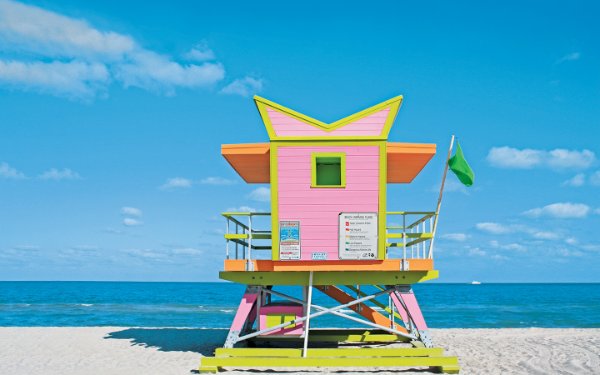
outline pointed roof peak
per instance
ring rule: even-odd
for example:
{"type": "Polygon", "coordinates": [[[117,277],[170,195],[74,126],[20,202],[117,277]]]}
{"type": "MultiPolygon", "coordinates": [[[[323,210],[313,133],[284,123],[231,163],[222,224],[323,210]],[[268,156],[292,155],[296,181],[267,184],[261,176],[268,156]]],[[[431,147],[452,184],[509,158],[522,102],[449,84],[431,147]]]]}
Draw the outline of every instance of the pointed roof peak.
{"type": "Polygon", "coordinates": [[[333,122],[327,123],[301,113],[262,97],[255,95],[254,99],[269,134],[271,140],[299,140],[304,138],[311,139],[321,137],[332,139],[340,138],[345,139],[375,139],[382,140],[386,139],[402,102],[403,96],[397,96],[333,122]]]}

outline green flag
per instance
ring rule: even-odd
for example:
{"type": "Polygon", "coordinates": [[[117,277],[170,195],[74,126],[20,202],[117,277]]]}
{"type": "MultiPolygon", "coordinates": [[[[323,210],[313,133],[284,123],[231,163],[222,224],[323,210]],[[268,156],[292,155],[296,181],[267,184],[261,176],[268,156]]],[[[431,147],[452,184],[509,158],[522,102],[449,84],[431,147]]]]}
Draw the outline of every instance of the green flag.
{"type": "Polygon", "coordinates": [[[474,179],[474,173],[464,157],[464,156],[461,148],[457,140],[457,146],[455,155],[449,159],[448,163],[449,167],[455,174],[458,178],[464,185],[469,186],[473,185],[474,179]]]}

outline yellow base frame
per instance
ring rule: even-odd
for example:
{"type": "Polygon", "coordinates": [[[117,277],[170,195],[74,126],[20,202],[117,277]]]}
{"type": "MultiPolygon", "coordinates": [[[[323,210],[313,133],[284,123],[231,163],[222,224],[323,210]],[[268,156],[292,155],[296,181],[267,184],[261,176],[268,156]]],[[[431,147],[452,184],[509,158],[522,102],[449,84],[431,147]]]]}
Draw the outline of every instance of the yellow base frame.
{"type": "Polygon", "coordinates": [[[215,351],[215,357],[202,357],[199,372],[204,373],[217,373],[222,367],[243,368],[248,368],[308,367],[428,367],[439,372],[457,374],[460,369],[457,357],[453,356],[444,356],[443,348],[308,348],[306,356],[302,356],[302,349],[274,348],[220,348],[215,351]]]}

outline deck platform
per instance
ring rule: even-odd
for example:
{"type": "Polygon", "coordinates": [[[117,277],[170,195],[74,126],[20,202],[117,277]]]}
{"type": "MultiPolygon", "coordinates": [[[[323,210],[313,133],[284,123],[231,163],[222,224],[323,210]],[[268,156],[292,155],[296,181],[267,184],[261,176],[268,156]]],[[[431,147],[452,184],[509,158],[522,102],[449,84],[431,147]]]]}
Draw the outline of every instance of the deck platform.
{"type": "MultiPolygon", "coordinates": [[[[373,271],[369,272],[361,271],[346,271],[342,272],[318,271],[313,271],[313,285],[384,285],[413,284],[430,280],[436,279],[439,273],[436,269],[429,271],[373,271]]],[[[260,285],[264,286],[283,285],[288,285],[305,286],[309,285],[310,271],[274,271],[270,272],[262,271],[222,271],[218,274],[220,279],[248,285],[260,285]]]]}

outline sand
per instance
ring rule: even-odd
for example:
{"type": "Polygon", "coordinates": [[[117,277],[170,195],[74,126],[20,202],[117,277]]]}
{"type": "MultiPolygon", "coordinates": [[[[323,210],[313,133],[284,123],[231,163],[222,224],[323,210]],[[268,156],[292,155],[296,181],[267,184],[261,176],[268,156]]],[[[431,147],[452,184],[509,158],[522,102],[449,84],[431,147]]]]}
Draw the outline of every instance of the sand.
{"type": "MultiPolygon", "coordinates": [[[[201,354],[208,354],[223,340],[223,331],[167,328],[129,328],[107,327],[57,328],[7,328],[0,328],[0,374],[6,375],[35,374],[56,375],[85,374],[129,374],[162,375],[196,373],[201,354]]],[[[450,354],[459,356],[463,374],[600,374],[600,329],[532,329],[443,329],[431,330],[436,345],[446,348],[450,354]]],[[[310,373],[367,374],[374,372],[378,374],[428,374],[422,370],[359,369],[309,369],[310,373]]],[[[262,373],[255,371],[234,370],[226,373],[234,375],[262,373]]],[[[301,372],[291,369],[282,369],[287,374],[292,375],[301,372]]]]}

